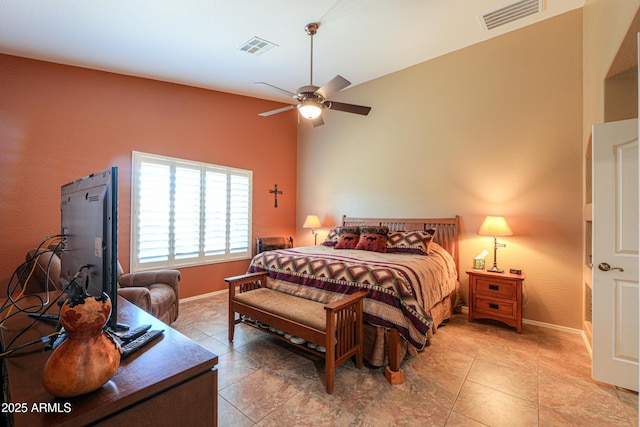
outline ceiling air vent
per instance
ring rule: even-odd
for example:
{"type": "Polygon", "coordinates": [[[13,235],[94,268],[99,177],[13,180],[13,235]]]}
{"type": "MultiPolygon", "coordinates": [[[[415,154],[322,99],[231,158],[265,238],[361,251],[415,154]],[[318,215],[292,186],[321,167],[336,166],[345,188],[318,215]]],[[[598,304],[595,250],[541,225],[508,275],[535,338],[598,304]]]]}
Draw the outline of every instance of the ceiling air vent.
{"type": "Polygon", "coordinates": [[[258,37],[253,37],[248,41],[241,46],[240,46],[239,50],[246,52],[255,56],[260,56],[278,45],[258,37]]]}
{"type": "Polygon", "coordinates": [[[487,31],[506,24],[540,12],[543,10],[543,0],[514,0],[487,11],[478,16],[479,18],[484,30],[487,31]]]}

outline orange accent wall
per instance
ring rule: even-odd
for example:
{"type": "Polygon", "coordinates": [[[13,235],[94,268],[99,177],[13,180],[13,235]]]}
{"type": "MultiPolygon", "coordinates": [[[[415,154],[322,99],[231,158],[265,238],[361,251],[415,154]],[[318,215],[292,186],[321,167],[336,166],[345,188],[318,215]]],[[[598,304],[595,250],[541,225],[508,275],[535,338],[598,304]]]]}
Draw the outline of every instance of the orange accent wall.
{"type": "MultiPolygon", "coordinates": [[[[119,258],[125,271],[129,270],[131,151],[141,151],[252,170],[254,174],[253,201],[253,236],[278,235],[295,237],[297,122],[295,111],[264,118],[256,114],[279,107],[278,103],[203,89],[5,55],[0,55],[0,227],[2,238],[0,242],[0,295],[4,295],[13,270],[23,261],[28,250],[37,246],[44,237],[59,233],[60,223],[59,197],[61,185],[88,174],[112,166],[119,166],[119,258]],[[278,197],[279,207],[274,209],[273,195],[268,192],[277,183],[283,194],[278,197]]],[[[249,260],[181,269],[181,297],[193,296],[225,288],[224,277],[244,273],[249,260]]]]}

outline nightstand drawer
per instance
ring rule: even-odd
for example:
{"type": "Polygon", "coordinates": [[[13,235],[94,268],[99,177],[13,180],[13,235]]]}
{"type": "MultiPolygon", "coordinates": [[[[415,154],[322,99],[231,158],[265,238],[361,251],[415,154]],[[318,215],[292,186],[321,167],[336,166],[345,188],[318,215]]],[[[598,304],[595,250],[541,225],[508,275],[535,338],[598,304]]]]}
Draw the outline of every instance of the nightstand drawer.
{"type": "Polygon", "coordinates": [[[499,321],[516,328],[517,333],[522,333],[522,287],[525,276],[507,273],[497,273],[488,271],[468,270],[469,280],[469,297],[468,301],[469,307],[469,321],[476,319],[491,319],[499,321]]]}
{"type": "Polygon", "coordinates": [[[485,298],[477,296],[475,300],[475,306],[474,308],[477,313],[484,313],[496,316],[510,318],[514,318],[517,304],[515,300],[513,301],[500,300],[485,298]]]}
{"type": "Polygon", "coordinates": [[[491,297],[510,299],[516,299],[516,283],[513,281],[502,280],[490,278],[478,278],[475,282],[475,293],[479,295],[483,295],[491,297]]]}

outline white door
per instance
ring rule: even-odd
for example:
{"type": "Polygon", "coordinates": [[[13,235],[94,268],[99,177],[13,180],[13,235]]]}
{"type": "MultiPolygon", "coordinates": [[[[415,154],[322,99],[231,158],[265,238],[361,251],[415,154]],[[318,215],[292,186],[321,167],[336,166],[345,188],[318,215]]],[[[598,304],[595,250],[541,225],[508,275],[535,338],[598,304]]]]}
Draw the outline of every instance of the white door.
{"type": "Polygon", "coordinates": [[[637,391],[638,387],[638,339],[639,335],[638,246],[639,230],[638,223],[639,183],[638,166],[638,119],[622,121],[595,125],[593,129],[593,267],[592,271],[593,337],[593,378],[599,381],[637,391]]]}

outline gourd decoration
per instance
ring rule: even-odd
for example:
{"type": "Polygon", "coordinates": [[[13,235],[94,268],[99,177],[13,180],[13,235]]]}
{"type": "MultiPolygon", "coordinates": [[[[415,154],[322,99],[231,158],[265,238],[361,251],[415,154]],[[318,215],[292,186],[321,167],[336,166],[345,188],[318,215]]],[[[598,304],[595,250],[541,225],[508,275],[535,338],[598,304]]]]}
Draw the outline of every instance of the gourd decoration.
{"type": "Polygon", "coordinates": [[[116,372],[120,363],[121,347],[108,330],[104,328],[110,316],[112,307],[109,297],[105,294],[97,298],[86,294],[68,298],[63,304],[60,311],[60,321],[66,332],[67,337],[51,354],[45,365],[43,375],[43,384],[45,389],[55,397],[72,397],[88,393],[102,387],[116,372]]]}

